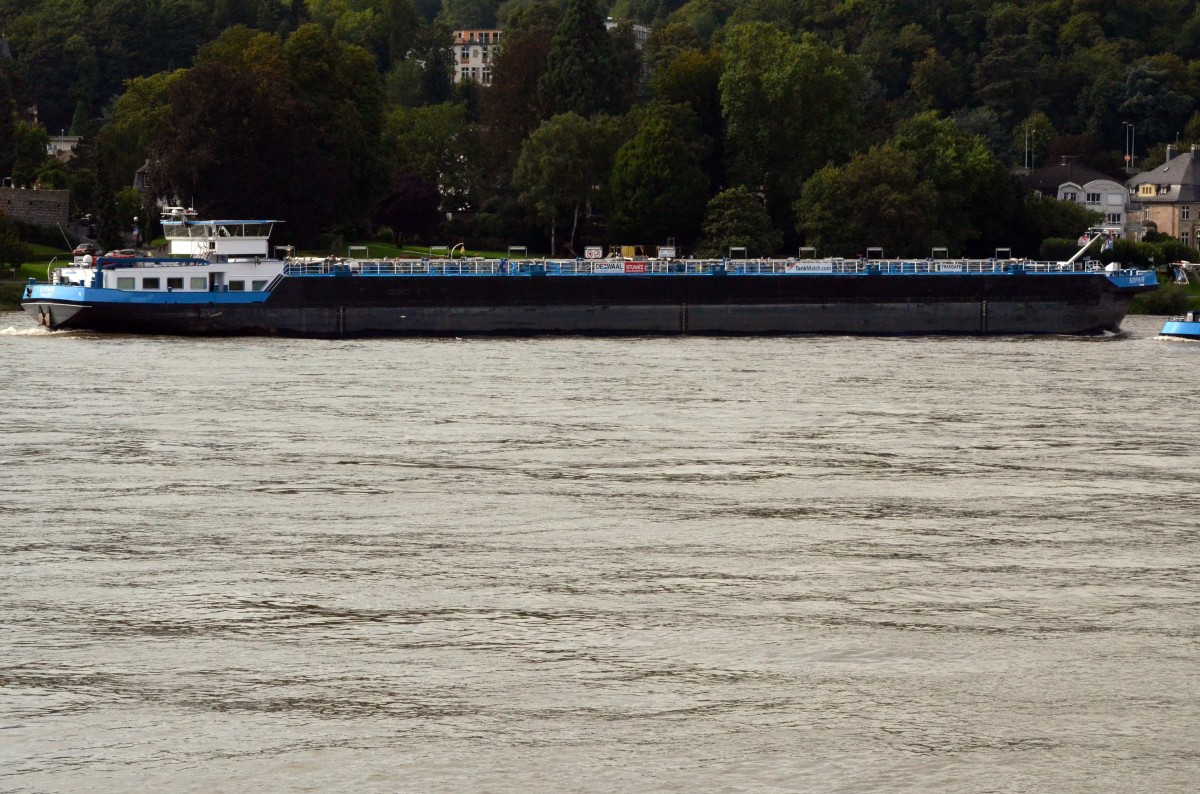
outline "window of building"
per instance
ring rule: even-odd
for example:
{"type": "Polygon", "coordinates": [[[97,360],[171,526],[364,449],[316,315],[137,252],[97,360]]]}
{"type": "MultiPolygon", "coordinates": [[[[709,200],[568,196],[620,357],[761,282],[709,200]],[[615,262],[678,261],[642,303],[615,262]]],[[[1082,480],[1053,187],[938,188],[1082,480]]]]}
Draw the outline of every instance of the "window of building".
{"type": "Polygon", "coordinates": [[[228,291],[245,291],[245,280],[230,280],[228,283],[228,291]]]}
{"type": "Polygon", "coordinates": [[[167,289],[183,289],[184,281],[183,277],[169,277],[167,280],[167,289]]]}
{"type": "Polygon", "coordinates": [[[117,288],[124,290],[131,290],[135,289],[135,279],[131,277],[119,277],[117,280],[117,288]]]}
{"type": "Polygon", "coordinates": [[[1099,204],[1101,201],[1101,194],[1097,192],[1095,193],[1090,192],[1086,194],[1086,203],[1090,205],[1093,204],[1099,204]]]}
{"type": "Polygon", "coordinates": [[[191,290],[197,290],[204,291],[208,289],[207,279],[202,276],[200,277],[191,277],[189,280],[191,290]]]}
{"type": "Polygon", "coordinates": [[[152,289],[155,290],[160,289],[160,278],[156,277],[144,277],[142,280],[142,288],[148,290],[152,289]]]}
{"type": "Polygon", "coordinates": [[[1157,192],[1156,186],[1152,184],[1144,184],[1139,187],[1138,195],[1143,196],[1154,196],[1157,192]]]}
{"type": "Polygon", "coordinates": [[[1077,193],[1073,191],[1067,191],[1063,193],[1063,200],[1066,201],[1077,202],[1077,193]]]}
{"type": "Polygon", "coordinates": [[[1117,213],[1109,213],[1106,217],[1107,222],[1111,224],[1122,224],[1123,220],[1121,214],[1117,213]]]}
{"type": "Polygon", "coordinates": [[[253,280],[251,286],[252,291],[264,291],[268,282],[265,280],[253,280]]]}
{"type": "Polygon", "coordinates": [[[1189,234],[1188,232],[1183,232],[1180,236],[1180,240],[1185,246],[1190,245],[1189,234]]]}
{"type": "Polygon", "coordinates": [[[1190,206],[1183,206],[1180,211],[1182,220],[1190,220],[1190,206]]]}

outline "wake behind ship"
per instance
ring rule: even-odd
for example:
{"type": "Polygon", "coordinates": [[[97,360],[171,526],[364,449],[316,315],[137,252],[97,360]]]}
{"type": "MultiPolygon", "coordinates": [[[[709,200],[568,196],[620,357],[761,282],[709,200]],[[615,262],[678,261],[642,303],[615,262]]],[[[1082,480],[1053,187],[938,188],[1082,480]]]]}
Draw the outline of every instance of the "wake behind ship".
{"type": "Polygon", "coordinates": [[[205,335],[270,335],[312,337],[579,334],[609,335],[742,334],[1092,334],[1118,330],[1135,294],[1157,288],[1155,274],[1082,260],[1088,245],[1065,263],[1008,259],[968,260],[760,259],[756,260],[626,259],[313,259],[268,257],[272,220],[195,220],[192,214],[175,210],[162,222],[172,257],[84,257],[51,273],[49,283],[29,283],[21,304],[43,327],[103,332],[205,335]]]}

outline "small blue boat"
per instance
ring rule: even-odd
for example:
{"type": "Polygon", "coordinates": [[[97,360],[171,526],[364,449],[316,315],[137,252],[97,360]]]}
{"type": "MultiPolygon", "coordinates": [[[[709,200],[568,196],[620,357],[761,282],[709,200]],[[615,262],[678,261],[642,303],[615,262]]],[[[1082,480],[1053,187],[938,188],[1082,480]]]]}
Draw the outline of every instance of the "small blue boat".
{"type": "Polygon", "coordinates": [[[1174,317],[1165,322],[1160,334],[1162,336],[1200,340],[1200,311],[1190,311],[1179,317],[1174,317]]]}

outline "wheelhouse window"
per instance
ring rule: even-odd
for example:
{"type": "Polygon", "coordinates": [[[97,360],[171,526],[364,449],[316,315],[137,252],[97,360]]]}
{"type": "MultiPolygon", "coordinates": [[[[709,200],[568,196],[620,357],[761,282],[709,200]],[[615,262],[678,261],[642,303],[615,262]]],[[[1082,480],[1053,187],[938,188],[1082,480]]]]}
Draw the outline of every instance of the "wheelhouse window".
{"type": "Polygon", "coordinates": [[[206,277],[200,276],[202,277],[190,277],[189,281],[191,290],[205,291],[208,287],[208,283],[206,277]]]}
{"type": "Polygon", "coordinates": [[[117,288],[124,290],[131,290],[135,289],[135,279],[131,277],[118,277],[117,282],[117,288]]]}
{"type": "Polygon", "coordinates": [[[144,277],[142,280],[142,289],[147,290],[156,290],[160,289],[160,278],[156,277],[144,277]]]}
{"type": "Polygon", "coordinates": [[[184,283],[184,279],[181,277],[169,277],[166,281],[168,289],[174,290],[175,289],[183,289],[184,283]]]}
{"type": "Polygon", "coordinates": [[[228,283],[228,291],[245,291],[245,280],[230,280],[228,283]]]}
{"type": "Polygon", "coordinates": [[[267,284],[267,280],[253,280],[251,286],[252,291],[261,291],[265,290],[267,284]]]}

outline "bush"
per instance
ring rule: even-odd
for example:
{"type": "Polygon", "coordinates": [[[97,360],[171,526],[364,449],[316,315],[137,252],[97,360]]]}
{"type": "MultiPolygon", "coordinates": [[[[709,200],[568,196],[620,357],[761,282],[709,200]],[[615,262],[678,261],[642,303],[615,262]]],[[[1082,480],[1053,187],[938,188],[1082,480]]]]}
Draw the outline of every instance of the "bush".
{"type": "Polygon", "coordinates": [[[1137,296],[1134,304],[1131,308],[1130,313],[1152,315],[1176,315],[1181,314],[1187,310],[1189,302],[1189,291],[1185,285],[1165,284],[1153,292],[1137,296]]]}
{"type": "Polygon", "coordinates": [[[66,240],[64,240],[65,229],[61,232],[58,226],[42,226],[13,219],[9,220],[23,242],[34,243],[58,249],[69,250],[78,244],[78,239],[66,231],[66,240]]]}
{"type": "Polygon", "coordinates": [[[1077,241],[1072,239],[1051,237],[1043,240],[1039,252],[1039,257],[1044,260],[1053,261],[1067,260],[1079,250],[1080,246],[1077,241]]]}

